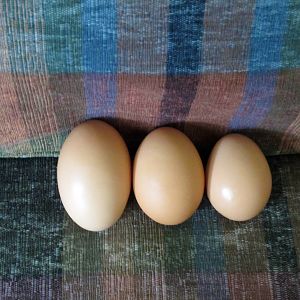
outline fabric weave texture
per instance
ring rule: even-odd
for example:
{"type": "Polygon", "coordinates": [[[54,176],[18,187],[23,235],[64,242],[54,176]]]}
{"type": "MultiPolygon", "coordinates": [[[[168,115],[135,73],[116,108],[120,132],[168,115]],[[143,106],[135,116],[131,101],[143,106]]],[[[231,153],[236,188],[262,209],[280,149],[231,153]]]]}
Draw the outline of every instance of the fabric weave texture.
{"type": "Polygon", "coordinates": [[[300,299],[300,13],[300,0],[121,0],[25,0],[0,0],[0,299],[258,299],[300,299]],[[143,214],[132,194],[123,217],[111,229],[96,233],[84,231],[71,221],[63,208],[57,191],[56,172],[57,156],[67,134],[79,123],[92,118],[105,120],[117,128],[125,139],[132,156],[144,136],[154,128],[165,125],[175,127],[186,133],[195,144],[204,162],[217,139],[229,132],[241,132],[254,139],[268,157],[273,177],[273,190],[269,204],[259,216],[248,222],[229,221],[216,212],[206,198],[190,220],[175,227],[156,224],[143,214]]]}
{"type": "Polygon", "coordinates": [[[273,190],[270,201],[263,213],[253,220],[245,222],[234,222],[226,219],[216,212],[205,197],[200,207],[190,220],[178,226],[162,226],[149,219],[139,208],[135,199],[131,197],[122,218],[111,228],[102,232],[87,232],[75,224],[68,216],[64,210],[58,194],[56,182],[56,158],[0,159],[0,227],[0,296],[5,299],[196,299],[299,299],[300,291],[299,271],[300,259],[300,155],[273,156],[269,161],[273,175],[273,190]]]}
{"type": "Polygon", "coordinates": [[[0,7],[0,156],[7,157],[32,156],[57,156],[67,133],[77,124],[87,119],[98,118],[106,120],[119,129],[129,142],[138,142],[144,134],[161,125],[170,125],[180,128],[205,151],[211,147],[219,137],[228,132],[242,132],[254,138],[260,145],[266,154],[295,153],[300,151],[300,4],[298,0],[283,1],[279,0],[220,1],[216,0],[158,0],[50,1],[39,0],[21,1],[1,0],[0,7]]]}

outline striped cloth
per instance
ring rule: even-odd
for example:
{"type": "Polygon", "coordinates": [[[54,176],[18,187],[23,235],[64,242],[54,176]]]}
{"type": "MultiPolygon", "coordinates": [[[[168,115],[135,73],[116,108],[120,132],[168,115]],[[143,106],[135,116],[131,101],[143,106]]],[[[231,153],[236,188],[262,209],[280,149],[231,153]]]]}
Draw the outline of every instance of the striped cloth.
{"type": "Polygon", "coordinates": [[[229,1],[211,0],[109,0],[57,1],[33,0],[23,1],[1,0],[0,8],[0,157],[56,156],[67,133],[77,124],[87,119],[101,118],[110,122],[120,130],[129,143],[140,141],[147,131],[161,125],[170,125],[182,129],[204,152],[209,150],[216,140],[227,132],[237,131],[246,133],[257,141],[266,154],[294,153],[300,150],[300,2],[296,0],[233,0],[229,1]]]}
{"type": "Polygon", "coordinates": [[[299,299],[300,291],[299,271],[300,259],[300,155],[283,155],[270,158],[269,161],[273,175],[274,186],[270,201],[263,213],[253,220],[245,222],[235,222],[225,219],[213,209],[206,198],[192,218],[179,226],[163,226],[156,223],[143,214],[132,196],[122,218],[112,227],[103,233],[88,232],[80,228],[66,215],[59,198],[56,183],[56,158],[0,159],[0,299],[7,299],[149,299],[205,299],[263,299],[299,299]]]}
{"type": "Polygon", "coordinates": [[[206,299],[299,299],[300,231],[300,156],[291,153],[300,153],[300,0],[129,0],[51,0],[0,0],[0,158],[0,293],[0,299],[206,299]],[[96,233],[84,231],[71,221],[63,209],[57,190],[56,171],[57,155],[66,136],[76,124],[91,118],[100,118],[114,125],[124,137],[132,154],[148,131],[158,126],[169,125],[184,131],[195,143],[204,159],[217,139],[228,132],[242,132],[254,139],[268,157],[273,177],[272,198],[263,213],[253,220],[239,223],[225,219],[213,209],[206,197],[192,218],[179,226],[162,226],[152,221],[141,212],[132,194],[122,219],[107,231],[96,233]]]}

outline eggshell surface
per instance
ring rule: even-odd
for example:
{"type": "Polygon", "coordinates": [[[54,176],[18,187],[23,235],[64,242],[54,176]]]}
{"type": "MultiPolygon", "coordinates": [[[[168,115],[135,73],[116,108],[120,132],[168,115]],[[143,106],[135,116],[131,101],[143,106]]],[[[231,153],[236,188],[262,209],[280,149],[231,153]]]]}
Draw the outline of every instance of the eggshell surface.
{"type": "Polygon", "coordinates": [[[202,199],[204,188],[204,172],[201,159],[195,147],[188,137],[178,130],[170,127],[162,127],[151,132],[142,142],[135,156],[133,174],[133,186],[135,195],[139,205],[146,214],[156,222],[167,225],[175,225],[183,222],[192,216],[192,215],[198,207],[202,199]]]}
{"type": "Polygon", "coordinates": [[[256,143],[246,136],[239,134],[229,134],[218,141],[211,152],[206,169],[207,193],[209,199],[211,203],[218,212],[229,219],[237,221],[243,221],[248,220],[256,216],[263,210],[269,199],[272,187],[272,177],[268,163],[264,155],[256,143]]]}
{"type": "Polygon", "coordinates": [[[131,187],[131,165],[128,150],[124,141],[118,132],[110,125],[102,121],[92,120],[81,124],[74,129],[67,138],[62,147],[58,161],[57,172],[58,187],[62,202],[67,212],[74,222],[83,228],[92,231],[98,231],[103,230],[113,225],[121,216],[125,208],[129,195],[131,187]]]}

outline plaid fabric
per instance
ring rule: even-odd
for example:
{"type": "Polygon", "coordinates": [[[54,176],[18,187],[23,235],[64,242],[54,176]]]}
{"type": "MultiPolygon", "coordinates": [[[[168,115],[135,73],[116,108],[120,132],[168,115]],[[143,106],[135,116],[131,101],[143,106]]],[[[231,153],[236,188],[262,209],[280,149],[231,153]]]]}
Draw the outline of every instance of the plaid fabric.
{"type": "Polygon", "coordinates": [[[38,299],[42,298],[91,299],[188,299],[299,299],[300,291],[299,271],[300,259],[300,155],[270,157],[269,161],[273,175],[273,192],[269,203],[263,213],[253,220],[245,222],[236,222],[225,219],[213,209],[206,198],[196,213],[190,220],[179,226],[162,226],[152,221],[142,213],[132,196],[123,217],[107,231],[97,233],[84,231],[71,221],[63,208],[57,191],[56,180],[56,158],[0,159],[0,299],[38,299]]]}
{"type": "Polygon", "coordinates": [[[117,127],[130,143],[137,142],[150,130],[157,126],[168,124],[180,128],[204,151],[208,150],[219,137],[227,132],[238,131],[248,134],[258,142],[266,154],[291,153],[300,151],[300,6],[299,0],[251,0],[247,1],[237,0],[228,1],[210,0],[161,0],[51,1],[39,0],[19,1],[1,0],[0,8],[0,156],[56,156],[66,135],[77,124],[85,119],[100,118],[107,120],[117,127]]]}

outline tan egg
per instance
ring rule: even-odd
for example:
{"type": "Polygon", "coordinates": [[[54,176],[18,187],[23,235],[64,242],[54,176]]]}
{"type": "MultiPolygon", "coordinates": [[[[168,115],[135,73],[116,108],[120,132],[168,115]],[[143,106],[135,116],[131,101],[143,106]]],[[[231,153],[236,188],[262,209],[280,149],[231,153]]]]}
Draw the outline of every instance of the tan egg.
{"type": "Polygon", "coordinates": [[[183,222],[192,216],[192,215],[198,207],[202,199],[204,188],[204,172],[201,159],[195,147],[188,137],[178,130],[168,127],[164,127],[152,131],[142,142],[136,154],[134,162],[133,181],[134,192],[137,200],[141,208],[150,218],[159,223],[167,225],[175,225],[183,222]]]}
{"type": "Polygon", "coordinates": [[[207,190],[208,198],[215,209],[226,218],[237,221],[243,221],[248,220],[256,216],[263,210],[269,199],[272,187],[272,179],[270,169],[267,161],[264,155],[256,143],[249,138],[239,134],[229,134],[219,140],[214,147],[210,156],[206,170],[207,190]]]}
{"type": "Polygon", "coordinates": [[[74,222],[85,229],[93,231],[98,231],[103,230],[113,225],[121,216],[125,208],[131,188],[131,164],[128,150],[124,141],[120,135],[113,127],[102,121],[92,120],[84,123],[78,126],[70,133],[62,147],[58,161],[57,174],[58,186],[61,199],[65,209],[74,222]]]}

